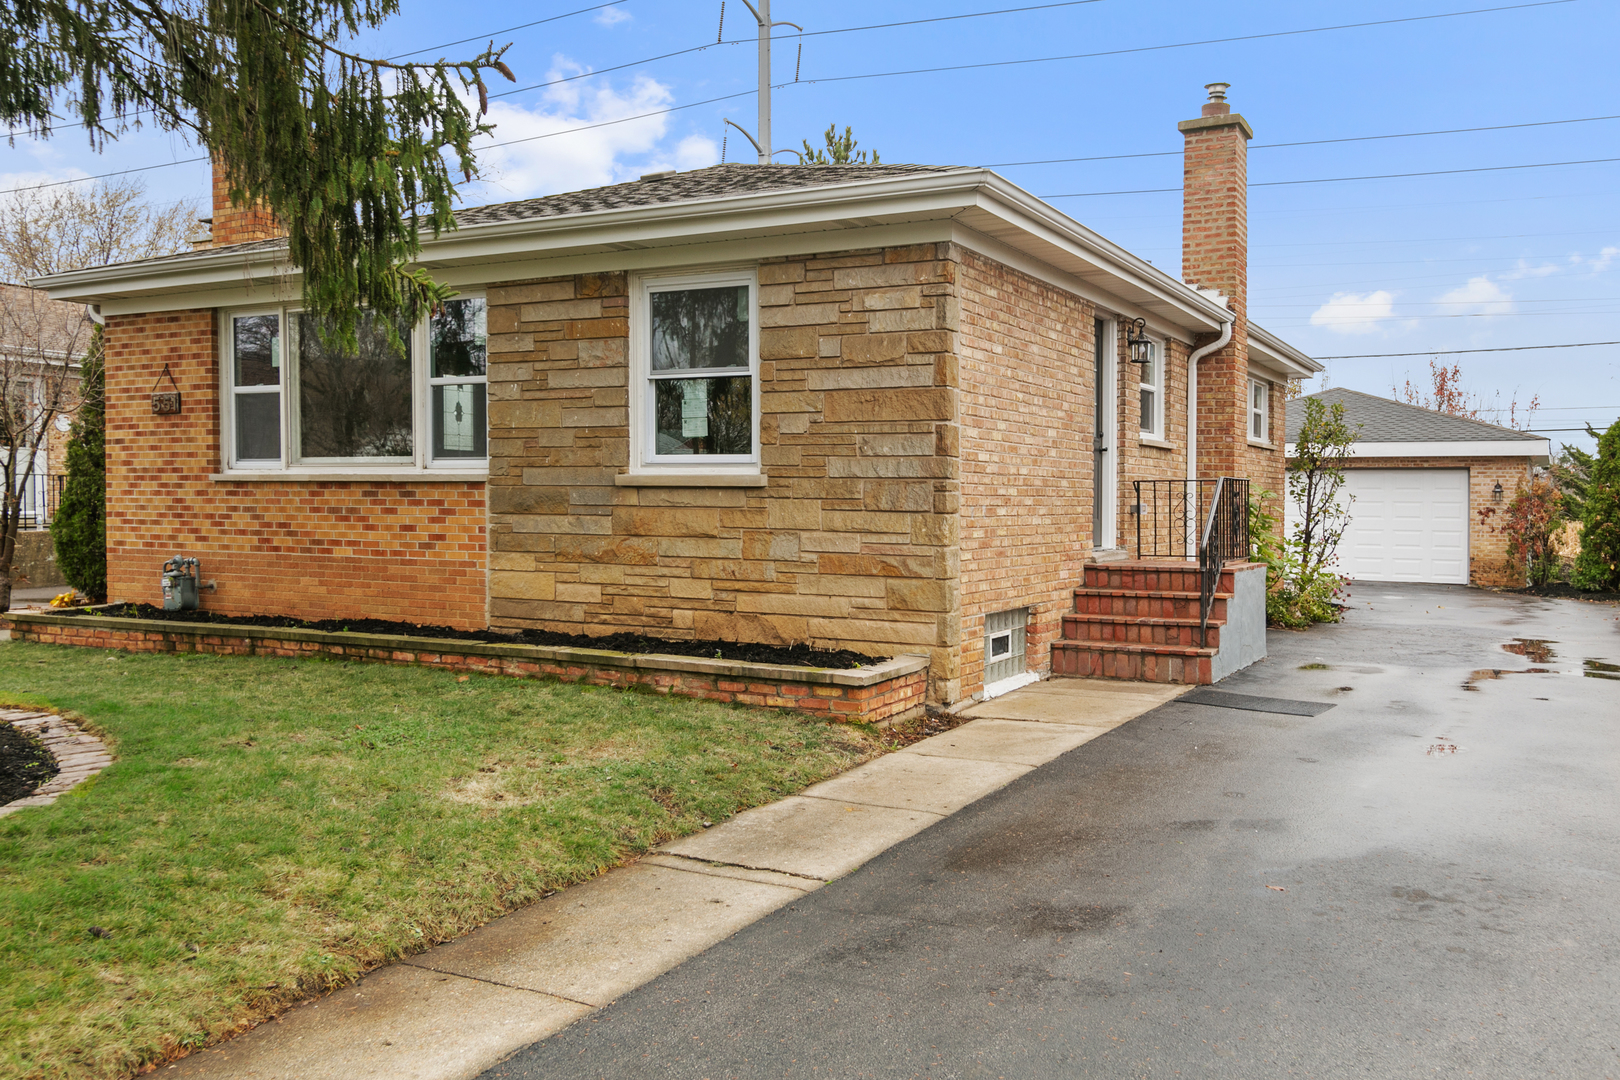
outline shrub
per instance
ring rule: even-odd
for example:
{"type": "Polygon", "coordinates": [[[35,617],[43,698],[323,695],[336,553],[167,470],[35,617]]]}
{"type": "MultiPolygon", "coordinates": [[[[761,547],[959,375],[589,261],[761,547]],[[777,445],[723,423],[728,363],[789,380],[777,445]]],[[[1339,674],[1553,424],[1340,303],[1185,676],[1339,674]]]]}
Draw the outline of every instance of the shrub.
{"type": "Polygon", "coordinates": [[[1561,527],[1563,497],[1553,479],[1547,476],[1535,476],[1527,483],[1521,480],[1514,498],[1506,508],[1500,528],[1506,534],[1509,562],[1513,573],[1526,577],[1531,585],[1542,585],[1554,581],[1558,575],[1559,563],[1553,540],[1554,533],[1561,527]]]}
{"type": "Polygon", "coordinates": [[[1580,554],[1576,560],[1571,581],[1577,588],[1587,591],[1620,591],[1620,420],[1616,420],[1599,439],[1597,455],[1592,464],[1584,507],[1580,554]]]}
{"type": "Polygon", "coordinates": [[[1276,497],[1270,490],[1251,494],[1250,507],[1252,558],[1267,566],[1267,620],[1270,625],[1299,629],[1319,622],[1337,622],[1342,616],[1337,602],[1343,599],[1346,578],[1319,567],[1314,573],[1306,573],[1298,539],[1278,538],[1275,531],[1276,517],[1266,510],[1276,497]]]}
{"type": "Polygon", "coordinates": [[[101,327],[96,328],[81,368],[81,404],[72,427],[66,455],[67,475],[60,505],[50,527],[58,565],[67,582],[98,603],[106,598],[107,586],[105,503],[105,446],[104,383],[101,327]]]}

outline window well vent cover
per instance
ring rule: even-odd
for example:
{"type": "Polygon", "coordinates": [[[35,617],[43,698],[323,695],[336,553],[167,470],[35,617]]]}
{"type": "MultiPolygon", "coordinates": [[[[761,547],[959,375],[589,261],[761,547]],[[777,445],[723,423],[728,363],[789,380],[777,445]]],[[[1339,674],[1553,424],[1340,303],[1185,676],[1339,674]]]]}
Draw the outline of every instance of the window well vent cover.
{"type": "Polygon", "coordinates": [[[1026,669],[1026,643],[1025,632],[1029,609],[1022,607],[987,615],[985,619],[985,662],[984,683],[989,684],[1024,673],[1026,669]]]}

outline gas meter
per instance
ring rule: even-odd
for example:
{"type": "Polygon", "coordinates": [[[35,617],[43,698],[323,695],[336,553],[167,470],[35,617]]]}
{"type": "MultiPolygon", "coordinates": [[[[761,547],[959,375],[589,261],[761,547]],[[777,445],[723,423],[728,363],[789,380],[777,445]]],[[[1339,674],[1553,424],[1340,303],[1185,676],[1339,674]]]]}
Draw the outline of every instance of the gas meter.
{"type": "Polygon", "coordinates": [[[173,611],[184,610],[197,610],[199,603],[200,559],[177,555],[164,562],[161,579],[165,610],[173,611]]]}

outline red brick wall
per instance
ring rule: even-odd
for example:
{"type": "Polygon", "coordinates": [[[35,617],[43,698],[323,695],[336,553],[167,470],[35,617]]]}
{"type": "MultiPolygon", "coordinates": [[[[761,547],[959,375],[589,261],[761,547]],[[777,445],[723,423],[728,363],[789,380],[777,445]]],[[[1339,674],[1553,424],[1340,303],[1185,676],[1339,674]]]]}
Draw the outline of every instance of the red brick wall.
{"type": "Polygon", "coordinates": [[[485,517],[483,481],[384,483],[210,480],[220,467],[219,371],[215,314],[211,309],[109,317],[106,336],[109,598],[161,604],[160,571],[164,559],[176,554],[201,557],[204,580],[218,581],[217,593],[203,592],[203,608],[234,614],[293,614],[310,619],[372,617],[467,627],[485,626],[485,517]],[[153,416],[149,394],[166,363],[182,391],[182,414],[153,416]]]}
{"type": "Polygon", "coordinates": [[[212,184],[212,209],[211,238],[214,247],[284,236],[286,232],[269,209],[263,205],[239,206],[231,200],[227,175],[217,159],[213,163],[212,184]]]}

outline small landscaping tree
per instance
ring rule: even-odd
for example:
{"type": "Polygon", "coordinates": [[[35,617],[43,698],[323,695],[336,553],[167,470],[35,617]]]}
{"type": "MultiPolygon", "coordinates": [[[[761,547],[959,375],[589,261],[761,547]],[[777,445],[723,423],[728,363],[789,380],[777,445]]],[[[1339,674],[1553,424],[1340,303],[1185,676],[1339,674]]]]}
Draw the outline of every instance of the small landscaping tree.
{"type": "Polygon", "coordinates": [[[1552,536],[1563,522],[1563,497],[1551,477],[1540,475],[1519,483],[1515,497],[1506,508],[1500,528],[1506,534],[1509,563],[1516,573],[1523,574],[1531,585],[1544,585],[1556,579],[1559,564],[1552,536]]]}
{"type": "Polygon", "coordinates": [[[1620,420],[1616,420],[1599,439],[1597,455],[1593,461],[1582,515],[1581,550],[1575,562],[1571,583],[1585,591],[1620,591],[1620,420]]]}
{"type": "Polygon", "coordinates": [[[60,504],[50,526],[58,567],[68,583],[96,602],[105,600],[107,585],[105,509],[104,390],[101,328],[97,326],[81,368],[80,406],[71,430],[66,456],[67,477],[60,504]]]}
{"type": "Polygon", "coordinates": [[[1340,618],[1334,602],[1345,580],[1331,570],[1338,543],[1349,522],[1349,498],[1341,499],[1345,464],[1356,436],[1345,420],[1342,403],[1327,404],[1317,398],[1303,398],[1304,415],[1287,473],[1288,498],[1298,516],[1292,531],[1277,541],[1271,534],[1276,519],[1265,510],[1274,494],[1262,491],[1251,496],[1251,534],[1255,539],[1254,557],[1268,566],[1268,620],[1279,625],[1298,627],[1340,618]]]}

